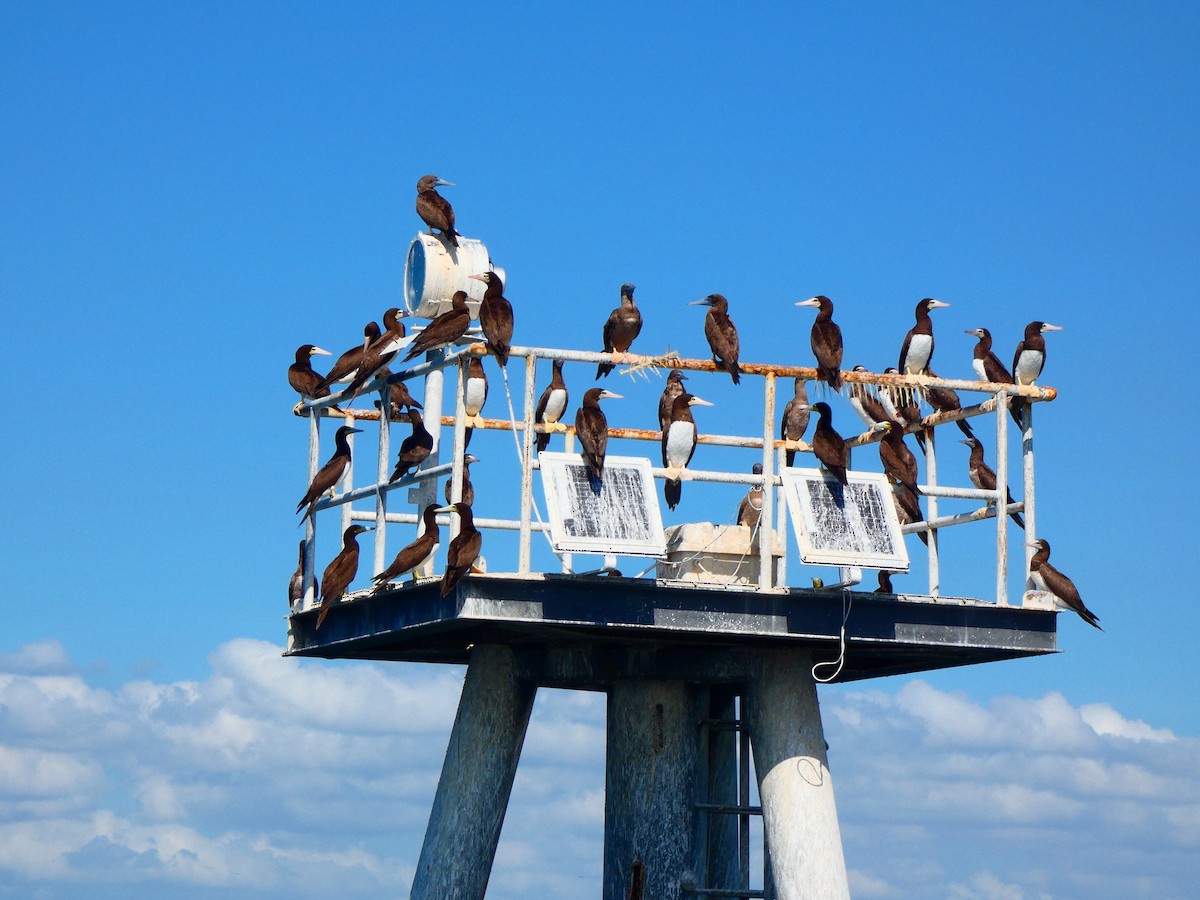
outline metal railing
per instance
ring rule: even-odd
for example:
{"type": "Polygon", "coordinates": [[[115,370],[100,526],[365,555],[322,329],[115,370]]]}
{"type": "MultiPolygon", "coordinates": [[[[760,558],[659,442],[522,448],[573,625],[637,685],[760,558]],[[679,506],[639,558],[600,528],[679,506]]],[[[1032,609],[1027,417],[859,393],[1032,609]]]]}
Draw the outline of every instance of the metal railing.
{"type": "MultiPolygon", "coordinates": [[[[427,360],[365,386],[359,396],[378,395],[380,409],[331,409],[350,400],[343,392],[295,406],[296,414],[309,417],[309,480],[320,466],[320,419],[331,416],[380,423],[376,477],[369,485],[354,487],[354,457],[334,495],[318,499],[307,519],[303,610],[313,606],[317,514],[340,507],[340,533],[355,520],[375,525],[373,570],[376,574],[386,566],[386,523],[416,524],[425,505],[436,502],[437,480],[448,474],[452,480],[451,497],[461,497],[466,424],[464,388],[469,359],[487,352],[481,343],[472,343],[446,351],[433,351],[427,360]],[[414,472],[390,484],[387,480],[391,454],[388,420],[390,382],[425,377],[423,418],[435,444],[427,460],[414,472]],[[454,391],[454,415],[442,415],[445,370],[457,369],[454,391]],[[390,493],[410,487],[414,512],[388,511],[390,493]],[[452,453],[449,463],[440,461],[441,436],[446,427],[452,430],[452,453]],[[374,499],[372,511],[353,508],[354,502],[374,499]]],[[[940,594],[938,535],[940,529],[991,518],[996,518],[996,603],[1007,605],[1008,552],[1006,522],[1009,513],[1023,512],[1030,541],[1036,533],[1032,405],[1056,398],[1053,388],[918,376],[845,371],[843,382],[914,391],[930,385],[987,396],[981,402],[950,412],[930,414],[906,430],[925,432],[925,483],[919,485],[926,498],[926,520],[902,526],[903,533],[928,532],[929,596],[940,594]],[[996,422],[995,491],[939,485],[935,433],[941,425],[993,413],[996,422]],[[1009,489],[1008,410],[1011,396],[1026,400],[1021,455],[1023,501],[1005,504],[1009,489]],[[968,513],[939,516],[937,498],[978,499],[988,505],[968,513]]],[[[776,439],[776,381],[782,377],[817,381],[814,367],[740,363],[742,376],[763,379],[762,436],[699,434],[698,443],[761,450],[762,475],[687,468],[681,475],[686,481],[772,486],[776,490],[763,490],[762,521],[776,526],[760,528],[758,551],[761,560],[771,560],[775,548],[786,549],[788,517],[782,500],[780,475],[786,449],[809,452],[810,444],[776,439]]],[[[543,521],[534,522],[533,472],[540,467],[533,446],[535,434],[549,430],[533,421],[537,399],[536,364],[539,359],[595,364],[612,360],[607,353],[513,346],[510,358],[525,360],[521,410],[510,418],[487,418],[473,427],[514,432],[520,437],[521,491],[519,514],[515,519],[475,517],[476,528],[519,531],[517,576],[531,576],[531,535],[550,530],[543,521]]],[[[634,367],[709,372],[721,371],[712,360],[623,354],[621,364],[634,367]]],[[[757,590],[773,591],[786,585],[786,551],[778,567],[778,584],[773,583],[772,565],[760,564],[757,590]]],[[[610,427],[609,438],[660,442],[661,431],[610,427]]],[[[869,430],[845,440],[853,448],[877,442],[881,436],[869,430]]],[[[574,429],[564,416],[566,450],[574,452],[574,429]]],[[[457,533],[457,518],[441,515],[438,524],[449,524],[451,537],[457,533]]],[[[667,468],[652,467],[655,478],[669,477],[667,468]]],[[[570,554],[559,554],[565,571],[570,572],[570,554]]],[[[1026,573],[1033,551],[1025,548],[1026,573]]]]}

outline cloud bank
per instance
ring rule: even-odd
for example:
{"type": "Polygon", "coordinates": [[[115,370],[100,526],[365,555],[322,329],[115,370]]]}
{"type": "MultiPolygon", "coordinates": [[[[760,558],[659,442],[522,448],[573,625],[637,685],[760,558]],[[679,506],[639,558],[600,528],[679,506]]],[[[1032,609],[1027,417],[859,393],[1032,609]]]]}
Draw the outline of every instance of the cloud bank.
{"type": "MultiPolygon", "coordinates": [[[[283,659],[274,644],[236,639],[214,650],[205,680],[181,682],[130,681],[114,692],[93,687],[54,641],[32,644],[0,657],[0,896],[52,898],[251,897],[394,897],[408,892],[461,686],[462,670],[411,665],[341,664],[283,659]]],[[[1200,741],[1125,718],[1107,705],[1072,706],[1055,692],[1036,699],[1001,697],[984,703],[916,681],[893,693],[844,687],[823,694],[822,703],[854,896],[898,898],[1190,897],[1200,869],[1200,741]]],[[[604,705],[600,695],[542,690],[537,701],[489,889],[489,898],[598,896],[602,854],[604,705]]]]}

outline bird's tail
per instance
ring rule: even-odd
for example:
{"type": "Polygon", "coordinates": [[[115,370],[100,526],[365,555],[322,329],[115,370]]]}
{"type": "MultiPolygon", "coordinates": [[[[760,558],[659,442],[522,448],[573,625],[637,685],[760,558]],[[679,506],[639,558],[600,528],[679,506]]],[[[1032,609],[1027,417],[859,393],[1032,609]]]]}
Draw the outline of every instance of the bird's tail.
{"type": "Polygon", "coordinates": [[[785,450],[785,467],[792,467],[793,465],[797,450],[785,450]]]}
{"type": "Polygon", "coordinates": [[[1009,515],[1015,523],[1023,530],[1025,530],[1025,524],[1022,517],[1019,513],[1014,512],[1009,515]]]}
{"type": "Polygon", "coordinates": [[[610,363],[599,363],[597,369],[596,377],[597,381],[601,377],[607,377],[612,370],[616,367],[610,363]]]}
{"type": "Polygon", "coordinates": [[[325,619],[333,604],[328,597],[326,598],[320,609],[314,630],[319,630],[325,619]]]}
{"type": "Polygon", "coordinates": [[[827,467],[831,473],[840,484],[844,486],[848,486],[848,480],[845,467],[840,465],[827,467]]]}
{"type": "Polygon", "coordinates": [[[455,248],[459,248],[458,236],[459,238],[459,233],[451,226],[445,234],[445,235],[450,242],[455,248]]]}
{"type": "Polygon", "coordinates": [[[959,419],[956,423],[962,432],[969,438],[974,438],[975,436],[969,423],[963,419],[959,419]]]}
{"type": "Polygon", "coordinates": [[[509,345],[504,343],[489,344],[501,367],[506,367],[508,361],[510,349],[509,345]]]}
{"type": "Polygon", "coordinates": [[[1078,612],[1081,618],[1088,623],[1099,630],[1104,631],[1104,630],[1098,623],[1098,618],[1089,610],[1081,604],[1080,608],[1078,612]]]}
{"type": "Polygon", "coordinates": [[[549,444],[550,440],[550,433],[541,433],[536,436],[535,444],[537,452],[541,452],[545,451],[549,444]]]}
{"type": "Polygon", "coordinates": [[[669,479],[664,482],[664,496],[670,510],[674,510],[678,504],[681,498],[682,481],[679,479],[669,479]]]}
{"type": "Polygon", "coordinates": [[[818,367],[818,380],[827,382],[835,392],[840,392],[842,387],[842,381],[840,372],[837,368],[831,367],[818,367]]]}
{"type": "Polygon", "coordinates": [[[730,373],[732,381],[736,385],[740,383],[740,368],[736,360],[732,364],[727,367],[730,373]]]}

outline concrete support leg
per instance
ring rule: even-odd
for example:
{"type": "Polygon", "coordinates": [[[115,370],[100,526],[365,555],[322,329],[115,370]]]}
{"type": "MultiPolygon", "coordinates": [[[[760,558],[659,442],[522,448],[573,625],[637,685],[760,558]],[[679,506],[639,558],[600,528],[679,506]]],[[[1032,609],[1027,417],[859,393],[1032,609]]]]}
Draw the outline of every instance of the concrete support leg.
{"type": "Polygon", "coordinates": [[[472,654],[410,895],[413,900],[478,900],[484,896],[536,690],[533,684],[517,679],[514,655],[509,648],[497,646],[477,646],[472,654]]]}
{"type": "Polygon", "coordinates": [[[699,755],[699,718],[708,711],[700,702],[707,692],[680,682],[632,681],[614,684],[608,695],[607,752],[603,897],[607,900],[678,900],[681,896],[681,882],[694,877],[697,784],[699,755]]]}
{"type": "Polygon", "coordinates": [[[781,900],[849,898],[848,882],[814,679],[811,674],[812,658],[808,651],[770,650],[763,654],[762,668],[752,679],[747,692],[747,716],[764,817],[764,829],[772,866],[776,896],[781,900]]]}

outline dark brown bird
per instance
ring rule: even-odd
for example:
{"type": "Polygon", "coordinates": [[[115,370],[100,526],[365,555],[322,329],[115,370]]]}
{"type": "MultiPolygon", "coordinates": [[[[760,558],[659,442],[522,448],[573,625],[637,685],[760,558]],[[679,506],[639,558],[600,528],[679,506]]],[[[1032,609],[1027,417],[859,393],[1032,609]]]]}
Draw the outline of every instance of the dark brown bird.
{"type": "Polygon", "coordinates": [[[1043,334],[1048,331],[1062,330],[1062,327],[1039,321],[1032,321],[1026,327],[1023,340],[1018,343],[1014,355],[1012,371],[1015,382],[1020,385],[1032,385],[1040,375],[1044,366],[1046,355],[1046,346],[1043,334]]]}
{"type": "Polygon", "coordinates": [[[464,407],[467,417],[468,424],[477,426],[482,423],[481,414],[488,395],[488,383],[481,358],[472,356],[467,367],[467,374],[464,386],[464,407]]]}
{"type": "Polygon", "coordinates": [[[594,488],[598,489],[598,483],[602,477],[608,437],[606,417],[599,404],[600,399],[621,398],[619,394],[600,388],[591,388],[585,394],[581,405],[577,411],[575,419],[575,432],[581,446],[581,454],[590,471],[594,488]]]}
{"type": "Polygon", "coordinates": [[[1050,543],[1043,538],[1027,544],[1037,550],[1030,562],[1030,578],[1038,589],[1048,592],[1056,598],[1056,605],[1060,608],[1073,610],[1089,624],[1103,631],[1096,616],[1086,608],[1074,583],[1066,576],[1049,563],[1050,543]]]}
{"type": "MultiPolygon", "coordinates": [[[[751,486],[747,493],[740,502],[737,514],[737,525],[755,528],[760,524],[763,501],[763,487],[761,483],[751,486]]],[[[761,475],[763,471],[762,463],[755,463],[752,468],[752,474],[761,475]]]]}
{"type": "Polygon", "coordinates": [[[918,495],[922,493],[917,484],[918,470],[916,459],[904,442],[904,430],[896,421],[889,420],[877,424],[874,428],[882,433],[882,439],[879,443],[879,454],[886,475],[893,480],[900,483],[914,495],[918,495]]]}
{"type": "Polygon", "coordinates": [[[307,505],[306,517],[312,513],[315,502],[325,494],[334,488],[351,463],[351,451],[348,438],[350,434],[361,433],[362,430],[342,425],[335,433],[335,452],[325,464],[318,470],[304,496],[295,508],[297,513],[307,505]]]}
{"type": "MultiPolygon", "coordinates": [[[[937,412],[946,413],[961,410],[961,402],[955,390],[939,386],[930,386],[925,389],[925,395],[930,404],[937,412]]],[[[974,437],[973,431],[968,421],[964,419],[958,419],[955,423],[967,437],[974,437]]],[[[938,377],[932,369],[927,367],[927,374],[931,377],[938,377]]]]}
{"type": "Polygon", "coordinates": [[[662,394],[660,398],[658,414],[660,426],[660,430],[666,431],[675,398],[685,392],[685,388],[682,382],[688,379],[681,369],[672,369],[669,374],[662,394]]]}
{"type": "Polygon", "coordinates": [[[827,382],[836,391],[840,391],[842,382],[840,372],[843,353],[842,334],[840,329],[832,319],[833,305],[831,300],[822,294],[807,300],[798,302],[794,305],[816,307],[819,311],[811,329],[810,342],[817,364],[818,379],[827,382]]]}
{"type": "MultiPolygon", "coordinates": [[[[471,454],[465,454],[463,458],[463,469],[461,493],[460,501],[473,506],[474,500],[473,486],[470,480],[469,466],[473,463],[478,462],[478,458],[471,454]]],[[[452,496],[452,478],[448,477],[445,483],[444,494],[446,505],[454,502],[452,496]]]]}
{"type": "Polygon", "coordinates": [[[436,519],[438,507],[431,503],[426,506],[423,512],[424,530],[420,536],[399,551],[390,565],[372,578],[376,591],[384,590],[390,581],[397,578],[414,569],[432,554],[439,541],[439,529],[436,519]]]}
{"type": "MultiPolygon", "coordinates": [[[[993,491],[997,490],[997,477],[994,471],[984,460],[984,447],[978,439],[973,437],[960,441],[971,448],[968,466],[968,474],[973,485],[980,490],[993,491]]],[[[1021,515],[1015,511],[1009,514],[1015,523],[1023,529],[1025,525],[1021,515]]],[[[1006,503],[1011,504],[1015,502],[1010,491],[1006,490],[1006,503]]]]}
{"type": "MultiPolygon", "coordinates": [[[[414,399],[404,381],[396,381],[389,384],[389,406],[388,417],[389,421],[399,421],[404,413],[405,409],[423,409],[423,405],[414,399]]],[[[382,378],[390,378],[392,373],[386,366],[376,374],[382,378]]],[[[374,403],[376,408],[380,408],[380,403],[377,399],[374,403]]]]}
{"type": "Polygon", "coordinates": [[[362,355],[358,367],[345,390],[354,398],[361,389],[394,359],[407,332],[402,321],[404,312],[398,308],[393,307],[386,311],[383,318],[385,329],[380,335],[369,343],[362,355]]]}
{"type": "Polygon", "coordinates": [[[321,388],[322,376],[313,370],[311,364],[311,357],[315,355],[333,355],[329,352],[311,344],[304,344],[297,348],[294,363],[288,367],[288,380],[290,385],[302,398],[313,399],[319,399],[330,395],[328,387],[321,388]]]}
{"type": "Polygon", "coordinates": [[[878,586],[874,593],[880,593],[895,594],[891,580],[891,573],[880,569],[878,572],[878,586]]]}
{"type": "Polygon", "coordinates": [[[620,363],[624,361],[623,356],[642,329],[642,317],[633,296],[635,285],[626,282],[620,289],[620,305],[611,312],[603,328],[604,353],[614,353],[612,362],[598,364],[596,378],[605,377],[620,363]]]}
{"type": "Polygon", "coordinates": [[[818,420],[811,443],[813,452],[821,464],[844,486],[848,484],[846,471],[849,464],[849,449],[843,439],[832,427],[831,410],[826,402],[819,402],[812,405],[812,410],[818,414],[818,420]]]}
{"type": "Polygon", "coordinates": [[[433,445],[433,437],[424,426],[422,416],[418,411],[410,409],[408,414],[412,425],[412,433],[403,440],[400,447],[396,465],[389,479],[389,483],[394,482],[408,474],[410,470],[417,467],[430,455],[433,445]]]}
{"type": "Polygon", "coordinates": [[[469,276],[486,284],[485,294],[479,310],[479,322],[486,341],[502,367],[506,366],[508,360],[513,332],[513,313],[512,306],[503,295],[503,281],[495,271],[469,276]]]}
{"type": "Polygon", "coordinates": [[[333,605],[341,599],[347,588],[356,576],[359,562],[359,548],[356,535],[373,530],[372,528],[354,524],[346,529],[343,536],[343,549],[329,564],[324,571],[320,584],[321,602],[315,629],[319,629],[333,605]]]}
{"type": "MultiPolygon", "coordinates": [[[[569,394],[562,375],[563,360],[557,359],[552,361],[552,379],[541,395],[535,414],[535,422],[548,426],[555,426],[555,430],[565,430],[565,426],[560,424],[568,403],[569,394]]],[[[536,434],[536,450],[541,453],[549,446],[550,432],[536,434]]]]}
{"type": "MultiPolygon", "coordinates": [[[[892,496],[898,519],[901,524],[913,524],[925,520],[917,496],[902,485],[894,485],[892,496]]],[[[928,545],[928,534],[924,531],[915,532],[923,544],[928,545]]]]}
{"type": "MultiPolygon", "coordinates": [[[[1015,382],[1011,374],[992,350],[993,340],[987,328],[976,328],[964,332],[977,337],[977,343],[974,348],[972,365],[976,376],[979,380],[1001,384],[1014,384],[1015,382]]],[[[1020,398],[1010,396],[1009,413],[1019,428],[1022,424],[1023,410],[1023,403],[1020,398]]]]}
{"type": "Polygon", "coordinates": [[[471,505],[459,502],[438,509],[437,512],[457,512],[460,519],[460,531],[451,542],[447,554],[447,567],[441,583],[441,596],[446,597],[455,587],[462,576],[470,571],[478,557],[482,543],[482,535],[474,526],[471,505]]]}
{"type": "MultiPolygon", "coordinates": [[[[803,437],[809,421],[811,409],[807,394],[806,381],[802,378],[797,377],[794,381],[794,396],[785,406],[782,414],[780,430],[781,439],[788,441],[800,441],[803,437]]],[[[785,449],[785,465],[789,467],[793,466],[796,450],[792,449],[785,449]]]]}
{"type": "Polygon", "coordinates": [[[294,608],[304,597],[304,572],[307,555],[307,542],[302,539],[299,543],[299,556],[298,565],[289,582],[289,606],[294,608]]]}
{"type": "Polygon", "coordinates": [[[931,298],[925,298],[917,303],[915,309],[915,326],[907,332],[902,344],[898,365],[899,373],[915,375],[924,373],[932,357],[934,346],[934,339],[931,320],[929,314],[932,309],[949,307],[950,304],[931,298]]]}
{"type": "Polygon", "coordinates": [[[364,341],[350,348],[340,355],[322,381],[321,386],[327,389],[329,385],[349,382],[360,365],[363,355],[369,345],[380,336],[381,332],[379,325],[371,320],[364,328],[364,341]]]}
{"type": "MultiPolygon", "coordinates": [[[[662,456],[664,468],[671,470],[681,470],[686,468],[697,446],[698,433],[690,408],[695,405],[713,406],[713,404],[689,393],[684,392],[673,401],[670,420],[662,435],[662,456]]],[[[664,482],[664,496],[670,510],[675,509],[681,499],[682,479],[678,477],[668,477],[664,482]]]]}
{"type": "Polygon", "coordinates": [[[465,334],[470,326],[471,318],[467,302],[468,294],[460,289],[453,294],[451,302],[451,309],[434,318],[428,326],[416,335],[403,360],[408,361],[421,354],[436,349],[451,346],[465,334]]]}
{"type": "MultiPolygon", "coordinates": [[[[863,421],[870,428],[881,422],[887,421],[891,418],[884,405],[870,385],[855,382],[851,382],[849,386],[849,403],[863,421]]],[[[866,366],[856,365],[852,371],[857,372],[867,372],[866,366]]]]}
{"type": "Polygon", "coordinates": [[[739,340],[736,328],[728,314],[728,301],[723,295],[715,293],[697,301],[693,301],[690,305],[701,305],[710,307],[705,318],[704,331],[716,364],[730,373],[733,383],[737,385],[740,381],[740,369],[738,364],[739,348],[739,340]]]}
{"type": "Polygon", "coordinates": [[[433,234],[435,229],[441,231],[444,239],[449,241],[454,247],[458,247],[458,233],[455,229],[455,216],[451,204],[437,192],[436,188],[442,186],[454,186],[454,184],[444,180],[435,175],[427,175],[418,180],[417,186],[416,212],[429,228],[429,234],[433,234]]]}

